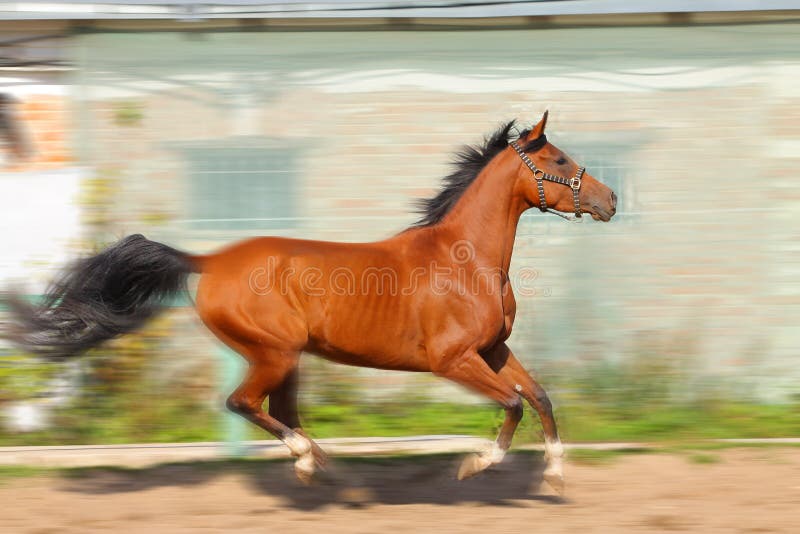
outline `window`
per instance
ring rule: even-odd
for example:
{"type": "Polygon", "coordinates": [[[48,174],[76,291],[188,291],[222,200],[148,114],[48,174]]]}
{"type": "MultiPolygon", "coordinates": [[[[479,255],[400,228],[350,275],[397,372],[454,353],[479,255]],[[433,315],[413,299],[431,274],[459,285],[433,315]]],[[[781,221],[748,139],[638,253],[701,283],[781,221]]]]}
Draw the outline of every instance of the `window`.
{"type": "Polygon", "coordinates": [[[244,147],[195,146],[183,149],[187,162],[189,189],[188,221],[192,228],[202,230],[236,230],[289,228],[296,225],[297,217],[295,201],[297,190],[294,150],[270,146],[262,146],[250,142],[244,147]]]}

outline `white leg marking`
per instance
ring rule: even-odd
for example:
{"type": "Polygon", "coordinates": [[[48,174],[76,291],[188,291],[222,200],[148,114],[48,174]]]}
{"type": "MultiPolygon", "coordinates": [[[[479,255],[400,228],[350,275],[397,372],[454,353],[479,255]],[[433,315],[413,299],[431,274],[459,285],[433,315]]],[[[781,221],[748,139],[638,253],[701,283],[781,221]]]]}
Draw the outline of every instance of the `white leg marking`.
{"type": "Polygon", "coordinates": [[[500,447],[498,443],[495,441],[488,450],[484,452],[480,455],[488,457],[491,465],[497,464],[501,462],[505,455],[506,451],[500,447]]]}
{"type": "Polygon", "coordinates": [[[311,444],[308,439],[292,431],[288,431],[283,437],[283,441],[290,450],[293,456],[301,457],[311,451],[311,444]]]}
{"type": "Polygon", "coordinates": [[[294,466],[295,472],[299,479],[305,483],[309,483],[315,470],[315,460],[311,451],[311,442],[304,437],[292,431],[285,433],[283,440],[293,455],[297,457],[294,466]]]}
{"type": "Polygon", "coordinates": [[[313,475],[316,465],[314,457],[312,453],[306,453],[298,458],[295,462],[295,469],[299,476],[304,479],[309,478],[313,475]]]}
{"type": "Polygon", "coordinates": [[[470,477],[484,470],[493,465],[501,462],[505,455],[506,451],[500,447],[496,441],[481,449],[477,453],[473,453],[467,456],[462,463],[459,469],[458,476],[459,480],[470,477]]]}
{"type": "Polygon", "coordinates": [[[545,456],[548,460],[553,459],[560,459],[563,457],[564,453],[563,445],[559,439],[552,441],[545,439],[545,456]]]}
{"type": "Polygon", "coordinates": [[[506,451],[500,447],[495,440],[491,445],[478,452],[478,456],[477,465],[483,470],[502,461],[505,455],[506,451]]]}
{"type": "Polygon", "coordinates": [[[564,492],[563,460],[564,450],[560,440],[550,441],[545,439],[545,457],[547,464],[542,476],[554,489],[560,493],[564,492]]]}

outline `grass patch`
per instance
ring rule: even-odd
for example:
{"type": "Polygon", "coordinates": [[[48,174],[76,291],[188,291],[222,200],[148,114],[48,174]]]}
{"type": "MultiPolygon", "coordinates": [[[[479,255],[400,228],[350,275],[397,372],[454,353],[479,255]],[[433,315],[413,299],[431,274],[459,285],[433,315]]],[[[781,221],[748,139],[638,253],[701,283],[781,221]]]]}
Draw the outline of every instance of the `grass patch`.
{"type": "MultiPolygon", "coordinates": [[[[659,408],[605,408],[577,402],[560,406],[556,416],[564,442],[600,442],[629,441],[667,444],[694,443],[717,438],[759,438],[800,436],[800,406],[793,404],[782,405],[718,404],[699,406],[666,406],[659,408]]],[[[504,412],[495,406],[421,402],[395,403],[345,403],[302,406],[301,411],[306,429],[314,438],[383,436],[390,437],[430,434],[464,434],[494,439],[503,421],[504,412]]],[[[0,431],[0,446],[139,443],[160,442],[223,441],[227,439],[222,409],[189,410],[161,405],[157,414],[144,418],[128,408],[99,413],[86,409],[67,409],[56,414],[54,427],[45,431],[25,434],[0,431]]],[[[537,415],[528,409],[516,435],[515,444],[541,442],[541,429],[537,415]]],[[[237,419],[242,439],[264,439],[268,437],[261,429],[237,419]]],[[[720,449],[728,444],[713,444],[720,449]]]]}
{"type": "Polygon", "coordinates": [[[464,434],[491,437],[503,422],[503,411],[491,405],[461,405],[446,403],[382,403],[369,405],[320,405],[304,407],[302,412],[304,424],[312,435],[319,438],[347,436],[352,437],[384,436],[389,437],[429,434],[464,434]]]}
{"type": "Polygon", "coordinates": [[[42,475],[50,473],[54,471],[54,469],[31,466],[4,465],[0,467],[0,484],[15,479],[42,475]]]}
{"type": "MultiPolygon", "coordinates": [[[[618,409],[604,409],[581,403],[566,405],[557,410],[556,417],[564,440],[570,442],[642,441],[664,443],[726,438],[759,438],[800,436],[800,406],[794,405],[713,404],[702,406],[666,406],[656,409],[650,408],[637,410],[635,404],[623,411],[618,409]]],[[[304,421],[310,432],[318,438],[342,436],[396,436],[426,434],[465,434],[493,438],[503,421],[503,411],[491,405],[465,405],[445,403],[409,403],[404,405],[384,404],[357,406],[352,404],[309,406],[303,409],[304,421]]],[[[516,442],[540,441],[541,432],[537,415],[528,410],[518,430],[516,442]]]]}
{"type": "Polygon", "coordinates": [[[694,406],[665,406],[661,408],[648,408],[636,409],[635,405],[624,410],[617,408],[599,408],[582,405],[567,405],[557,413],[566,440],[595,442],[614,441],[649,441],[660,442],[731,438],[760,438],[800,436],[800,411],[795,404],[779,405],[762,405],[726,403],[694,406]]]}

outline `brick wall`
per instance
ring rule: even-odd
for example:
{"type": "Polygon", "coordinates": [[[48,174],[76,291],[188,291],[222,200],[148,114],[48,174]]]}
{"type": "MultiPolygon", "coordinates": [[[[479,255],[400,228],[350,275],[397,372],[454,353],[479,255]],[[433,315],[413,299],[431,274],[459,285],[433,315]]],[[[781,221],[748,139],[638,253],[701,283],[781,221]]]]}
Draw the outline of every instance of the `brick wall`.
{"type": "Polygon", "coordinates": [[[22,159],[13,158],[6,150],[4,172],[9,173],[64,168],[72,165],[74,161],[69,133],[73,127],[69,115],[69,99],[64,95],[58,95],[32,92],[32,93],[23,92],[17,95],[12,94],[16,101],[15,108],[18,123],[30,149],[29,155],[22,159]]]}
{"type": "MultiPolygon", "coordinates": [[[[796,261],[800,127],[794,118],[800,110],[800,27],[793,24],[698,27],[600,28],[458,32],[208,33],[192,40],[181,34],[94,34],[77,38],[82,100],[71,103],[82,122],[76,126],[75,145],[81,163],[115,182],[109,236],[138,230],[193,250],[207,250],[239,237],[269,233],[338,240],[377,240],[412,223],[411,199],[433,193],[457,145],[478,141],[502,120],[516,117],[530,124],[550,108],[550,139],[617,187],[622,210],[613,224],[569,225],[559,219],[531,212],[520,223],[514,266],[537,268],[536,296],[520,300],[512,346],[529,366],[555,371],[598,358],[619,358],[644,350],[667,353],[675,348],[710,376],[743,377],[766,397],[796,393],[796,328],[800,303],[796,261]],[[244,141],[278,146],[296,153],[295,217],[279,222],[254,221],[252,228],[198,230],[190,219],[193,181],[183,150],[186,146],[226,146],[244,141]]],[[[46,100],[25,111],[45,152],[37,165],[55,165],[70,157],[57,132],[63,106],[46,100]]],[[[187,353],[208,353],[210,341],[197,342],[197,330],[186,326],[187,353]]],[[[406,378],[380,378],[403,388],[406,378]]]]}

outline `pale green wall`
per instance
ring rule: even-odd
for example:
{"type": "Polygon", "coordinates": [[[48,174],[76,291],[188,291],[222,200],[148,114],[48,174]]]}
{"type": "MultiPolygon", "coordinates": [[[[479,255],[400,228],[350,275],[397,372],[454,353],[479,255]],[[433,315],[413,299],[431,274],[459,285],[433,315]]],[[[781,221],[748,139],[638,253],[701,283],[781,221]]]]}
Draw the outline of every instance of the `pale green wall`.
{"type": "Polygon", "coordinates": [[[716,375],[734,376],[736,382],[760,385],[760,395],[770,397],[796,393],[800,308],[798,246],[800,186],[800,23],[695,27],[642,27],[448,32],[162,33],[89,34],[76,37],[79,72],[74,86],[82,162],[97,169],[115,168],[122,176],[113,231],[139,231],[197,251],[264,230],[255,221],[251,230],[199,230],[187,221],[188,167],[179,157],[180,148],[199,143],[237,144],[234,134],[246,135],[253,146],[280,146],[296,155],[295,219],[270,224],[270,232],[313,238],[345,240],[377,239],[412,223],[411,198],[431,193],[458,144],[477,141],[506,118],[534,121],[549,107],[551,140],[617,186],[622,209],[614,223],[574,225],[532,211],[520,224],[514,268],[534,267],[538,272],[535,297],[521,297],[512,345],[529,365],[553,370],[596,358],[617,358],[643,351],[677,355],[716,375]],[[120,126],[114,118],[126,101],[142,105],[143,118],[134,126],[120,126]]]}

